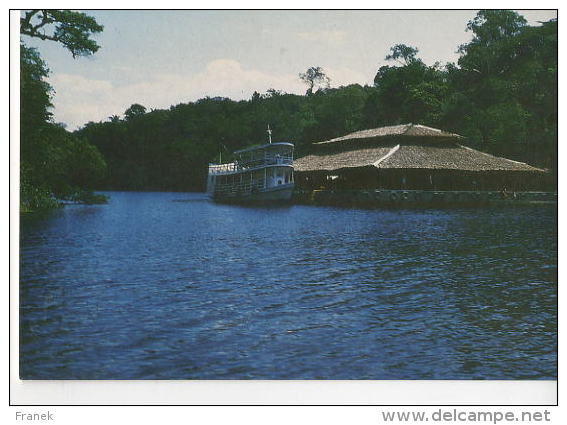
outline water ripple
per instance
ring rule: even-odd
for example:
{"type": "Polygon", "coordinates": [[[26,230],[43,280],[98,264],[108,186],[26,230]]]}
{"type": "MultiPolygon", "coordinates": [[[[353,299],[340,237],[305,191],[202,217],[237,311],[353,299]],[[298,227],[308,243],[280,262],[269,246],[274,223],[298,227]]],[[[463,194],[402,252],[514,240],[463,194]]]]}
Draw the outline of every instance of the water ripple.
{"type": "Polygon", "coordinates": [[[553,208],[500,209],[408,210],[391,211],[294,206],[280,208],[242,207],[209,203],[199,194],[112,192],[109,205],[86,207],[72,206],[46,216],[21,218],[20,323],[21,377],[27,379],[555,379],[557,375],[557,213],[553,208]]]}

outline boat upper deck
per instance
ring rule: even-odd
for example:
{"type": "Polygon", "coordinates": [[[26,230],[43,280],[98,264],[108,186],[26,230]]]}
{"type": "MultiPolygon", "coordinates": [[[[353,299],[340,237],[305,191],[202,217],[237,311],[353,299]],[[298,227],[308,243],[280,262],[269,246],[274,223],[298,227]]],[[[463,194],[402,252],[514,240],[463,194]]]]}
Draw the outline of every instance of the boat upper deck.
{"type": "Polygon", "coordinates": [[[282,166],[293,167],[293,152],[294,144],[285,142],[277,142],[248,148],[233,152],[239,158],[230,163],[220,164],[209,164],[209,174],[230,174],[244,172],[272,166],[282,166]]]}
{"type": "Polygon", "coordinates": [[[287,142],[277,142],[273,143],[270,143],[257,146],[254,146],[240,150],[234,152],[234,154],[238,155],[247,153],[255,151],[268,150],[266,149],[273,150],[273,149],[278,150],[282,148],[287,148],[293,150],[294,144],[287,142]]]}

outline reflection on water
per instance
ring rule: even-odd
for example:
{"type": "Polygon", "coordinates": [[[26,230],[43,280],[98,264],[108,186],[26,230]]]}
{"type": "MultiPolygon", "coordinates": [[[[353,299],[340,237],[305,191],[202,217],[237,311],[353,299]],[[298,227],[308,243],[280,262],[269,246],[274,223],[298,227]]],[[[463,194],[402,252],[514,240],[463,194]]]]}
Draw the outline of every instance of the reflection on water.
{"type": "Polygon", "coordinates": [[[207,202],[201,194],[112,192],[110,205],[70,206],[47,215],[22,217],[20,288],[21,378],[33,379],[556,379],[557,345],[557,216],[555,208],[431,210],[370,210],[299,206],[270,208],[221,205],[207,202]]]}

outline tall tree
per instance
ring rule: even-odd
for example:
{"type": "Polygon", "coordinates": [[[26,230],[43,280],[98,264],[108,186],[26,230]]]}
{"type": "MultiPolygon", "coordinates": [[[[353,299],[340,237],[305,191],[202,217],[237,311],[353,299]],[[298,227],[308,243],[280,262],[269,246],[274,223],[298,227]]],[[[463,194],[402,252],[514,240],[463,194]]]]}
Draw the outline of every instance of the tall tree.
{"type": "Polygon", "coordinates": [[[274,140],[289,140],[295,142],[297,155],[301,156],[308,152],[310,144],[358,130],[403,122],[421,123],[459,133],[469,138],[468,142],[492,153],[547,167],[556,160],[557,120],[557,21],[551,21],[538,26],[523,25],[521,18],[510,24],[515,15],[505,12],[506,20],[495,13],[485,13],[469,26],[474,33],[470,45],[463,46],[459,63],[427,66],[419,57],[417,48],[398,44],[387,52],[388,65],[378,69],[373,87],[355,85],[316,91],[316,80],[304,80],[311,89],[308,96],[295,95],[272,89],[263,94],[256,92],[249,101],[235,101],[225,98],[208,98],[171,107],[167,110],[145,111],[139,106],[133,119],[108,118],[106,122],[90,123],[74,134],[89,140],[107,159],[109,171],[104,187],[109,189],[202,190],[206,179],[208,162],[218,160],[219,144],[226,146],[222,160],[229,160],[229,152],[265,141],[267,123],[274,131],[274,140]],[[488,62],[490,67],[476,67],[479,58],[488,62]],[[484,24],[493,27],[489,32],[484,24]]]}
{"type": "Polygon", "coordinates": [[[145,114],[147,110],[145,106],[135,103],[137,104],[132,104],[124,113],[126,120],[130,120],[134,119],[134,118],[145,114]]]}
{"type": "Polygon", "coordinates": [[[469,135],[483,150],[523,161],[528,161],[540,166],[555,168],[557,125],[557,22],[552,20],[539,26],[529,27],[524,18],[515,12],[506,10],[481,10],[466,26],[474,35],[470,42],[459,47],[460,56],[457,67],[453,68],[449,74],[449,80],[455,94],[446,105],[446,115],[453,123],[453,130],[469,135]]]}
{"type": "MultiPolygon", "coordinates": [[[[20,151],[21,209],[27,211],[56,206],[56,198],[76,197],[77,193],[93,188],[105,173],[105,161],[95,147],[65,130],[63,126],[52,122],[51,101],[53,90],[46,80],[49,70],[36,49],[29,48],[21,41],[20,50],[20,151]]],[[[70,51],[74,57],[93,53],[98,49],[98,45],[90,39],[91,35],[103,29],[93,18],[79,12],[47,10],[33,10],[24,13],[21,19],[21,35],[60,42],[70,51]]]]}
{"type": "Polygon", "coordinates": [[[417,48],[405,45],[406,44],[397,44],[390,49],[391,53],[384,58],[387,60],[394,60],[398,61],[402,65],[408,65],[413,62],[418,61],[417,54],[419,51],[417,48]]]}
{"type": "Polygon", "coordinates": [[[321,67],[309,67],[305,73],[300,73],[299,77],[308,87],[306,94],[311,95],[313,92],[313,90],[316,85],[323,88],[328,88],[330,84],[330,80],[321,67]]]}
{"type": "Polygon", "coordinates": [[[467,31],[473,32],[473,38],[469,43],[461,45],[458,50],[461,54],[458,63],[465,70],[485,76],[500,74],[508,70],[511,63],[517,47],[517,37],[526,25],[526,20],[516,12],[508,10],[481,10],[467,25],[467,31]]]}
{"type": "Polygon", "coordinates": [[[103,26],[97,23],[94,18],[83,13],[69,10],[42,10],[36,9],[24,12],[20,20],[20,34],[32,37],[59,42],[69,50],[74,57],[79,56],[87,56],[95,53],[100,47],[91,37],[103,30],[103,26]]]}
{"type": "Polygon", "coordinates": [[[447,95],[448,87],[445,76],[445,72],[438,63],[431,67],[424,64],[422,60],[417,57],[418,49],[404,44],[397,44],[390,49],[390,53],[384,58],[388,61],[396,61],[398,66],[384,66],[380,67],[374,79],[376,90],[368,99],[365,108],[365,121],[368,126],[374,126],[394,124],[405,122],[418,122],[430,125],[437,125],[440,117],[441,105],[447,95]]]}
{"type": "Polygon", "coordinates": [[[50,120],[52,115],[49,109],[52,107],[51,100],[52,88],[45,80],[49,73],[46,63],[41,58],[37,50],[20,43],[20,92],[21,96],[20,109],[20,115],[23,122],[27,125],[22,130],[27,130],[38,126],[50,120]]]}

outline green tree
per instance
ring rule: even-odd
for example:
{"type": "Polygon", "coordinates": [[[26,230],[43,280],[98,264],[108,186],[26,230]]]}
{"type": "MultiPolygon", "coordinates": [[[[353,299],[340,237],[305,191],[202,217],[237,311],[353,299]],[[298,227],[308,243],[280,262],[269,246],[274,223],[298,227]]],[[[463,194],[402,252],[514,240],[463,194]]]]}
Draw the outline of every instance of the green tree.
{"type": "Polygon", "coordinates": [[[408,65],[416,61],[420,61],[417,57],[418,49],[404,44],[398,44],[390,48],[391,53],[384,58],[387,60],[394,60],[398,61],[402,65],[408,65]]]}
{"type": "Polygon", "coordinates": [[[363,111],[365,103],[371,90],[363,87],[357,84],[327,90],[323,93],[317,92],[314,96],[310,96],[306,106],[311,113],[312,119],[304,128],[304,133],[303,138],[307,141],[323,141],[355,131],[363,127],[363,111]]]}
{"type": "Polygon", "coordinates": [[[126,120],[131,120],[135,118],[143,115],[146,113],[147,109],[143,106],[139,104],[132,104],[124,113],[126,120]]]}
{"type": "Polygon", "coordinates": [[[321,67],[309,67],[305,73],[300,73],[299,77],[308,87],[306,94],[311,95],[313,92],[313,90],[316,85],[322,88],[328,88],[330,84],[330,80],[321,67]]]}
{"type": "Polygon", "coordinates": [[[20,108],[20,113],[22,128],[22,135],[27,135],[29,131],[39,127],[44,123],[50,120],[52,116],[50,109],[52,107],[51,100],[52,88],[45,80],[49,73],[49,70],[36,49],[27,47],[23,44],[20,44],[20,93],[21,97],[20,108]]]}
{"type": "Polygon", "coordinates": [[[462,54],[458,62],[463,70],[476,73],[483,77],[494,75],[500,75],[509,70],[518,49],[518,36],[526,26],[526,20],[516,12],[505,10],[482,10],[467,24],[467,31],[473,32],[473,38],[469,43],[459,46],[458,51],[462,54]]]}
{"type": "Polygon", "coordinates": [[[83,13],[69,10],[36,10],[25,11],[20,20],[20,34],[32,37],[59,42],[69,50],[74,57],[79,56],[87,56],[95,53],[100,47],[91,37],[103,30],[103,26],[97,23],[94,18],[83,13]]]}
{"type": "MultiPolygon", "coordinates": [[[[111,117],[105,122],[87,124],[75,134],[97,147],[107,160],[109,172],[105,175],[104,187],[111,189],[204,190],[207,172],[207,163],[218,160],[219,146],[223,146],[223,160],[229,160],[231,151],[265,142],[267,123],[273,130],[274,141],[293,141],[299,156],[309,152],[310,144],[362,129],[405,122],[421,123],[460,133],[486,151],[545,166],[556,161],[557,111],[557,21],[552,21],[531,27],[517,20],[516,30],[508,26],[509,20],[502,19],[507,25],[505,29],[485,31],[492,36],[482,35],[483,42],[471,40],[474,46],[462,46],[459,63],[427,66],[418,56],[418,48],[397,44],[387,53],[388,64],[377,71],[373,86],[352,85],[316,91],[316,80],[306,95],[295,95],[272,89],[263,94],[257,92],[247,101],[235,101],[225,98],[209,98],[148,112],[140,108],[133,120],[111,117]]],[[[479,36],[486,33],[482,26],[502,21],[496,13],[487,13],[470,25],[479,36]]]]}
{"type": "Polygon", "coordinates": [[[407,122],[422,123],[430,125],[437,125],[440,118],[441,106],[448,94],[449,88],[446,78],[446,71],[438,64],[430,67],[417,57],[418,49],[404,44],[397,44],[390,49],[391,53],[386,56],[385,60],[398,62],[399,66],[384,66],[380,67],[374,79],[375,92],[368,99],[364,113],[367,126],[374,126],[396,124],[407,122]]]}
{"type": "Polygon", "coordinates": [[[528,26],[525,19],[515,12],[504,10],[482,10],[467,24],[467,30],[474,32],[471,42],[459,47],[460,57],[458,63],[447,75],[454,94],[444,106],[444,121],[454,130],[470,136],[479,147],[489,152],[556,169],[557,124],[557,21],[553,20],[534,27],[528,26]]]}
{"type": "MultiPolygon", "coordinates": [[[[77,193],[87,194],[100,180],[105,171],[106,163],[96,148],[65,130],[64,125],[52,123],[51,100],[54,91],[45,79],[49,74],[49,70],[36,49],[29,48],[21,41],[20,50],[20,157],[21,210],[28,211],[45,208],[51,208],[57,205],[56,199],[67,198],[77,198],[77,193]]],[[[92,54],[99,48],[89,36],[103,29],[92,18],[79,12],[34,10],[25,13],[21,19],[21,35],[61,42],[74,56],[92,54]]]]}

